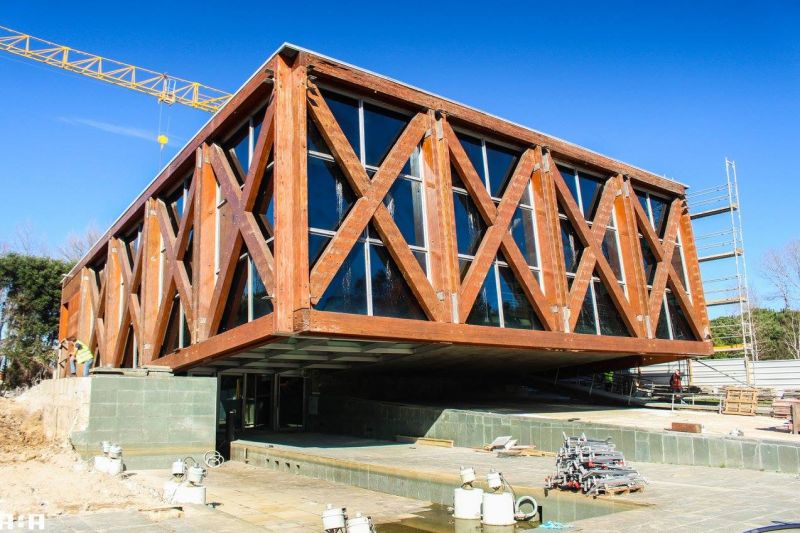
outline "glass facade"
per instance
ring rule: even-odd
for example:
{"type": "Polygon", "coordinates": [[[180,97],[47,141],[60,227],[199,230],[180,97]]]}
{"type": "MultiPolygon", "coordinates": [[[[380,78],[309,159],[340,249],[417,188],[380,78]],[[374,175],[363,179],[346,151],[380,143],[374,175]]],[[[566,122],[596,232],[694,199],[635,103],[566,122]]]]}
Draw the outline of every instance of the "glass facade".
{"type": "MultiPolygon", "coordinates": [[[[589,284],[575,327],[575,332],[579,333],[618,336],[628,336],[629,332],[607,289],[595,271],[589,284]]],[[[583,216],[588,226],[592,227],[602,193],[605,179],[566,165],[558,164],[558,169],[583,216]]],[[[615,210],[612,209],[610,218],[606,226],[600,249],[612,270],[623,293],[627,296],[627,286],[615,210]]],[[[572,287],[584,247],[578,235],[561,206],[559,204],[559,216],[561,227],[561,239],[568,287],[572,287]]]]}
{"type": "MultiPolygon", "coordinates": [[[[427,319],[425,314],[375,227],[369,224],[345,259],[315,307],[320,310],[414,319],[427,319]]],[[[312,267],[322,254],[358,198],[316,127],[309,120],[308,137],[308,182],[309,260],[312,267]]],[[[324,90],[323,97],[369,177],[374,175],[410,120],[409,114],[364,100],[324,90]]],[[[424,272],[428,273],[428,248],[423,177],[417,147],[382,201],[424,272]]]]}
{"type": "MultiPolygon", "coordinates": [[[[485,279],[466,321],[468,324],[523,329],[544,329],[520,283],[502,254],[498,254],[488,271],[485,279]]],[[[521,151],[502,146],[492,141],[459,132],[458,137],[473,166],[482,180],[495,205],[499,204],[507,186],[520,159],[521,151]]],[[[486,231],[487,226],[455,168],[451,166],[451,173],[457,247],[461,278],[465,277],[486,231]]],[[[509,231],[524,257],[528,267],[541,286],[541,273],[532,190],[529,182],[510,222],[509,231]]]]}

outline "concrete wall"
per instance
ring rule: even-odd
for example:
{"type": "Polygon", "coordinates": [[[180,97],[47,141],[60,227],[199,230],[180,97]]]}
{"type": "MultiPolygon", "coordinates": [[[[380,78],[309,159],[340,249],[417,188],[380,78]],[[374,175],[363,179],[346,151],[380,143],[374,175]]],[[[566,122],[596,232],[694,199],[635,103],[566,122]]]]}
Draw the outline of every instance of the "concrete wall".
{"type": "Polygon", "coordinates": [[[98,454],[100,441],[107,440],[122,445],[125,465],[130,469],[167,468],[175,459],[190,456],[200,460],[205,452],[215,449],[216,429],[217,379],[205,377],[145,377],[100,375],[87,378],[69,378],[44,382],[20,399],[32,407],[42,408],[44,424],[55,429],[47,431],[54,438],[63,438],[67,436],[78,453],[86,459],[98,454]]]}
{"type": "Polygon", "coordinates": [[[533,444],[545,451],[558,451],[563,441],[562,433],[577,435],[584,433],[591,438],[611,438],[629,461],[736,468],[793,473],[800,473],[800,445],[789,442],[683,434],[577,421],[573,422],[541,418],[373,401],[335,396],[321,396],[318,405],[318,414],[309,417],[310,430],[390,440],[399,435],[452,439],[457,446],[478,447],[490,442],[497,436],[511,435],[524,445],[533,444]]]}

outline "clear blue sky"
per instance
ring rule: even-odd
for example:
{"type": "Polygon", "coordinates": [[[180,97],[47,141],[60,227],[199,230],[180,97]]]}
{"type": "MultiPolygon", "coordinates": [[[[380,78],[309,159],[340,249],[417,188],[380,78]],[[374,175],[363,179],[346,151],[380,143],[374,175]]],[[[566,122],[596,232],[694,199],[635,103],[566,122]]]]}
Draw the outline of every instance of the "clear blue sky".
{"type": "MultiPolygon", "coordinates": [[[[139,2],[134,9],[113,3],[7,3],[0,8],[0,24],[56,42],[233,91],[281,44],[288,41],[421,87],[700,188],[722,182],[726,155],[738,162],[751,269],[757,272],[762,251],[798,237],[798,125],[800,117],[800,6],[797,2],[635,2],[483,3],[474,7],[465,2],[399,3],[201,2],[139,2]]],[[[0,154],[4,202],[0,214],[0,242],[12,240],[15,226],[28,220],[53,248],[71,231],[81,232],[91,221],[104,230],[155,175],[160,163],[155,138],[159,120],[159,106],[153,98],[2,54],[0,58],[0,154]]],[[[176,106],[164,113],[174,145],[166,148],[165,161],[209,118],[206,113],[176,106]]]]}

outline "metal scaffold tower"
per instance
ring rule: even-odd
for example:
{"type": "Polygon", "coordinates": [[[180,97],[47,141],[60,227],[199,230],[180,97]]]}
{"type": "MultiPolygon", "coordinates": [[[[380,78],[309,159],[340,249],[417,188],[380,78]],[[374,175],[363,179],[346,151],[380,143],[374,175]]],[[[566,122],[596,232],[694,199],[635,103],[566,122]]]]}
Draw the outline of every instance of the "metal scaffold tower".
{"type": "Polygon", "coordinates": [[[737,315],[738,320],[712,325],[711,332],[714,339],[723,343],[715,348],[716,352],[742,353],[747,363],[758,360],[758,349],[753,323],[750,298],[738,182],[735,161],[725,158],[726,183],[691,193],[687,197],[695,229],[699,260],[704,269],[704,291],[708,299],[706,303],[710,313],[718,316],[737,315]]]}

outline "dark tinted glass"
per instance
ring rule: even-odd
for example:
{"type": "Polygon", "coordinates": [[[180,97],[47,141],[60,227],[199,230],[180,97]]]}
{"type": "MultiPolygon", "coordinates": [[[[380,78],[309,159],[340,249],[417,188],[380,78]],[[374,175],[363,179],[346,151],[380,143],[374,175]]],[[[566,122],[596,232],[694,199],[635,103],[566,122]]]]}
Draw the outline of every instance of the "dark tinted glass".
{"type": "Polygon", "coordinates": [[[663,237],[665,228],[668,205],[666,201],[651,195],[650,198],[650,202],[653,214],[653,226],[658,236],[663,237]]]}
{"type": "Polygon", "coordinates": [[[373,315],[423,320],[427,318],[411,290],[385,247],[378,245],[370,245],[370,262],[372,289],[373,315]]]}
{"type": "Polygon", "coordinates": [[[420,265],[423,271],[427,276],[427,252],[413,251],[412,252],[415,258],[420,265]]]}
{"type": "Polygon", "coordinates": [[[232,158],[232,167],[234,168],[237,179],[239,183],[243,183],[245,175],[249,169],[250,164],[249,155],[249,123],[245,123],[242,127],[231,139],[228,143],[228,153],[232,158]]]}
{"type": "Polygon", "coordinates": [[[646,194],[638,191],[636,191],[636,196],[640,203],[643,209],[645,214],[649,217],[649,211],[647,203],[647,199],[646,194]]]}
{"type": "Polygon", "coordinates": [[[272,185],[273,173],[271,168],[265,171],[253,211],[256,216],[257,222],[262,232],[264,239],[269,239],[274,236],[274,197],[272,185]]]}
{"type": "Polygon", "coordinates": [[[472,263],[472,261],[467,259],[459,259],[459,266],[460,278],[462,282],[467,274],[468,270],[472,263]]]}
{"type": "Polygon", "coordinates": [[[191,335],[185,313],[182,320],[183,339],[180,343],[181,348],[187,347],[191,345],[191,335]]]}
{"type": "Polygon", "coordinates": [[[160,351],[160,357],[175,351],[179,348],[179,331],[180,307],[178,298],[174,298],[172,303],[164,339],[160,351]]]}
{"type": "Polygon", "coordinates": [[[659,317],[656,329],[656,338],[669,340],[670,338],[669,325],[667,319],[667,314],[668,312],[664,303],[661,311],[659,317]]]}
{"type": "Polygon", "coordinates": [[[579,171],[579,184],[580,186],[584,217],[588,220],[593,220],[602,191],[602,184],[601,180],[583,173],[579,171]]]}
{"type": "Polygon", "coordinates": [[[656,259],[648,243],[644,237],[639,237],[642,254],[644,271],[647,285],[652,285],[657,264],[656,259]]]}
{"type": "Polygon", "coordinates": [[[325,141],[315,124],[312,120],[307,120],[307,148],[308,150],[332,155],[325,141]]]}
{"type": "Polygon", "coordinates": [[[476,207],[468,195],[454,193],[454,207],[458,253],[468,255],[473,255],[478,248],[483,235],[486,229],[486,225],[476,207]]]}
{"type": "Polygon", "coordinates": [[[330,237],[309,233],[309,263],[312,267],[320,257],[331,238],[330,237]]]}
{"type": "Polygon", "coordinates": [[[533,267],[538,266],[537,261],[536,238],[533,223],[533,215],[532,211],[525,209],[517,208],[510,224],[509,230],[525,258],[528,265],[533,267]]]}
{"type": "Polygon", "coordinates": [[[583,249],[583,246],[577,234],[568,220],[560,219],[562,244],[565,263],[566,271],[572,273],[576,272],[579,264],[583,249]]]}
{"type": "Polygon", "coordinates": [[[501,300],[503,308],[504,326],[509,328],[542,330],[543,328],[539,319],[523,291],[522,287],[510,268],[498,266],[500,279],[500,284],[501,300]]]}
{"type": "Polygon", "coordinates": [[[458,134],[458,137],[475,170],[485,184],[485,174],[484,169],[482,144],[480,140],[463,134],[458,134]]]}
{"type": "Polygon", "coordinates": [[[616,236],[616,231],[607,228],[601,247],[603,254],[609,263],[617,279],[621,281],[623,280],[622,270],[616,236]]]}
{"type": "Polygon", "coordinates": [[[193,228],[189,232],[187,247],[183,260],[184,266],[186,270],[188,278],[190,282],[192,281],[193,271],[193,228]]]}
{"type": "Polygon", "coordinates": [[[466,321],[469,324],[500,327],[500,323],[497,290],[494,269],[493,265],[489,270],[482,286],[478,294],[472,309],[466,321]]]}
{"type": "MultiPolygon", "coordinates": [[[[578,204],[578,196],[574,170],[566,167],[557,166],[558,170],[571,193],[572,197],[576,204],[578,204]]],[[[558,209],[561,209],[560,205],[558,209]]]]}
{"type": "Polygon", "coordinates": [[[671,292],[667,292],[667,305],[669,312],[672,325],[673,334],[673,338],[679,340],[696,340],[688,321],[688,320],[679,304],[675,295],[671,292]]]}
{"type": "Polygon", "coordinates": [[[451,164],[450,170],[451,176],[451,182],[453,187],[458,187],[464,189],[466,188],[459,174],[454,165],[451,164]]]}
{"type": "Polygon", "coordinates": [[[359,240],[342,263],[340,268],[316,306],[318,310],[358,314],[368,314],[366,287],[365,254],[363,241],[359,240]]]}
{"type": "Polygon", "coordinates": [[[335,230],[349,211],[356,198],[344,176],[336,164],[314,157],[308,157],[308,214],[309,226],[320,229],[335,230]]]}
{"type": "Polygon", "coordinates": [[[688,290],[686,278],[681,257],[682,255],[682,249],[680,246],[676,246],[673,252],[671,260],[671,264],[678,274],[680,280],[684,288],[684,289],[688,290]]]}
{"type": "Polygon", "coordinates": [[[593,334],[597,334],[596,323],[592,298],[591,284],[587,289],[586,293],[575,328],[575,333],[593,334]]]}
{"type": "Polygon", "coordinates": [[[273,307],[265,286],[254,264],[252,264],[252,288],[253,310],[253,319],[255,319],[273,312],[273,307]]]}
{"type": "Polygon", "coordinates": [[[391,149],[409,121],[408,117],[402,114],[377,107],[364,102],[365,161],[367,165],[378,166],[382,163],[385,157],[391,149]]]}
{"type": "Polygon", "coordinates": [[[356,155],[360,158],[360,137],[358,100],[325,91],[322,92],[326,102],[356,155]]]}
{"type": "Polygon", "coordinates": [[[402,178],[397,178],[385,198],[384,202],[408,244],[423,247],[425,246],[422,200],[422,183],[402,178]]]}
{"type": "Polygon", "coordinates": [[[224,332],[248,322],[248,288],[247,284],[248,270],[248,257],[246,256],[238,260],[226,304],[219,327],[219,332],[224,332]]]}
{"type": "Polygon", "coordinates": [[[490,189],[491,196],[501,197],[516,167],[518,159],[518,154],[514,151],[486,142],[486,154],[489,173],[490,189]]]}
{"type": "Polygon", "coordinates": [[[600,280],[594,280],[594,285],[601,335],[624,336],[629,336],[628,330],[624,323],[605,286],[600,280]]]}

